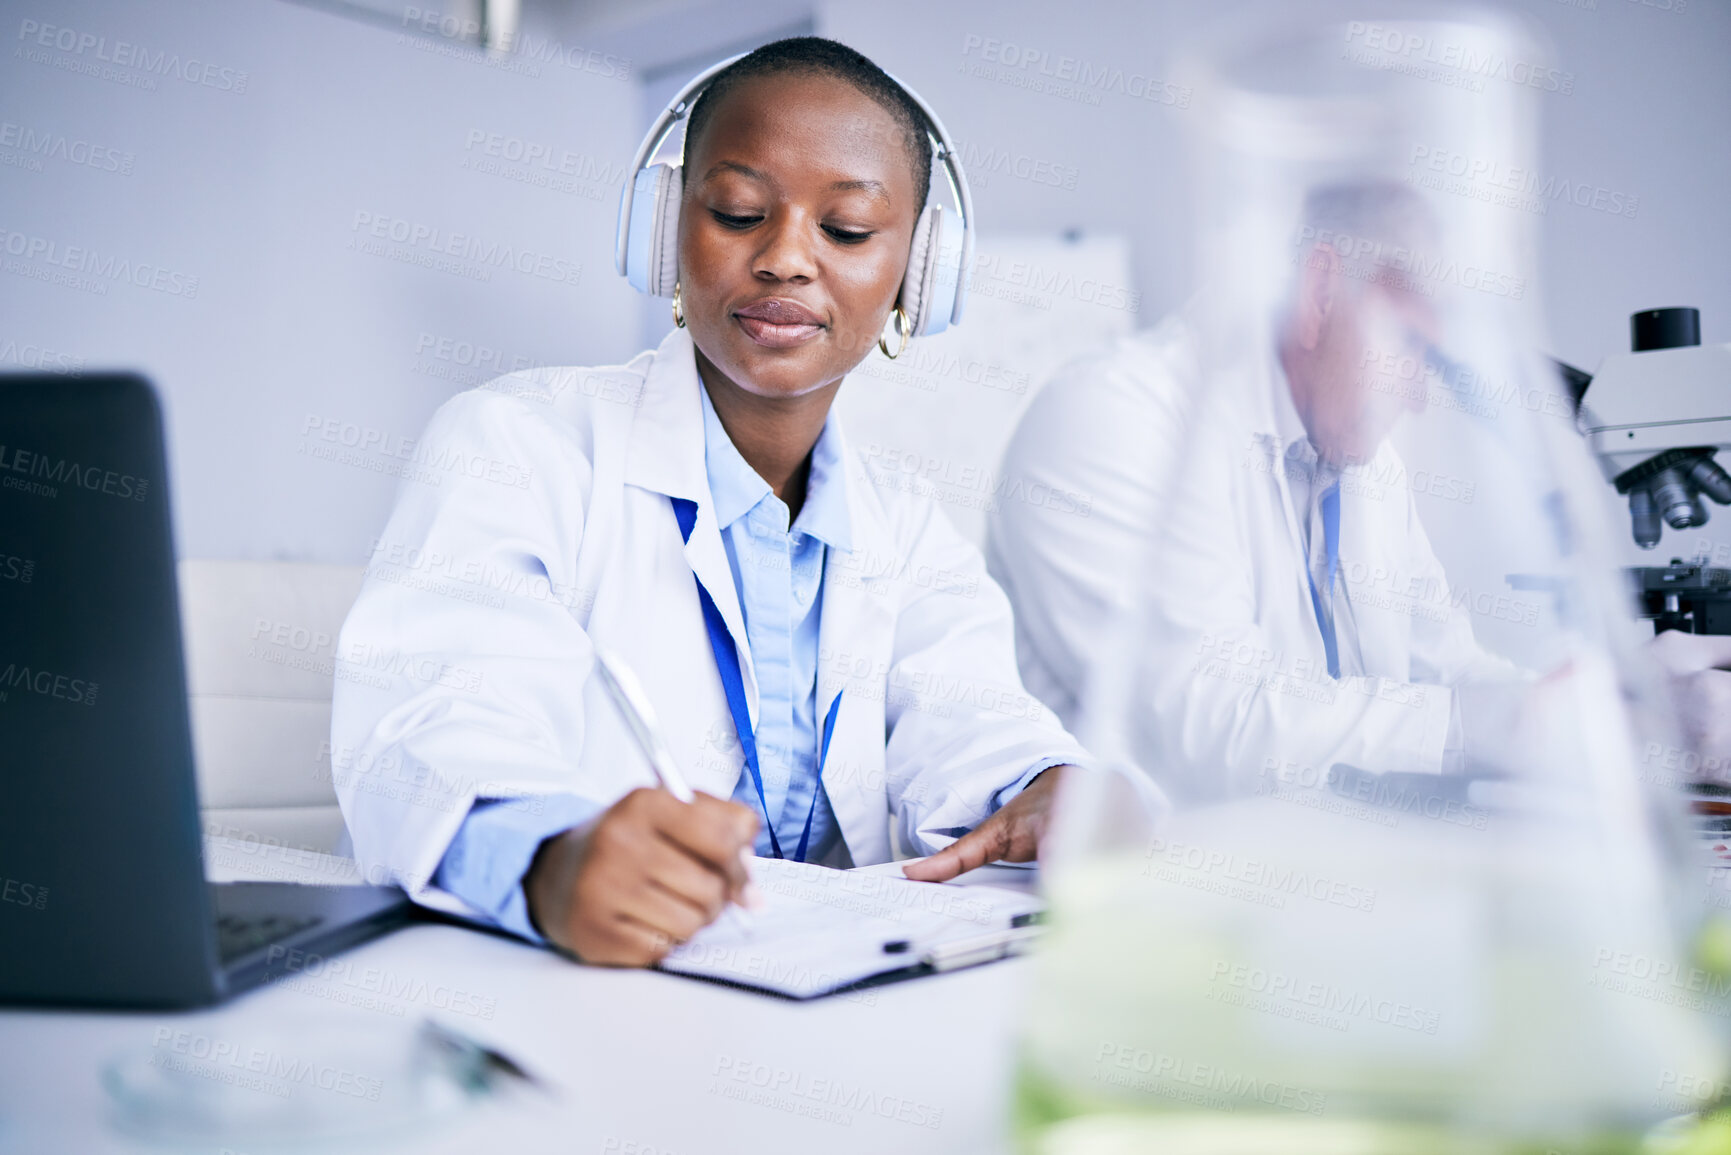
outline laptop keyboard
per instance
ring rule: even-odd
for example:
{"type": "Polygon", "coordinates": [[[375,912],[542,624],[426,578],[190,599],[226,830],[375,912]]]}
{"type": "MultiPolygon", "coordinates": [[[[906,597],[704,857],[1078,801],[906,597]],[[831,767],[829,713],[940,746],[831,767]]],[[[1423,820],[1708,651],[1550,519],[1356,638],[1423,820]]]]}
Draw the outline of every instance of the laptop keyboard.
{"type": "Polygon", "coordinates": [[[226,914],[218,917],[216,921],[219,955],[222,962],[226,963],[269,944],[280,941],[323,922],[322,916],[285,916],[281,915],[249,916],[226,914]]]}

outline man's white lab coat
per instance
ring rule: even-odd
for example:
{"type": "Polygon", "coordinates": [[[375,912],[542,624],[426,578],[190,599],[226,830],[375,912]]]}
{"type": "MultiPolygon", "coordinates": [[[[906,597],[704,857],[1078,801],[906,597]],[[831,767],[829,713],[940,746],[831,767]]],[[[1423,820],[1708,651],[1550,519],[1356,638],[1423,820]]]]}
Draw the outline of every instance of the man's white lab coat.
{"type": "Polygon", "coordinates": [[[1196,800],[1248,793],[1272,779],[1319,783],[1336,761],[1373,771],[1440,772],[1455,713],[1455,687],[1473,679],[1519,677],[1513,666],[1477,647],[1465,609],[1451,603],[1446,580],[1418,517],[1404,465],[1385,441],[1371,461],[1346,469],[1341,479],[1339,582],[1335,600],[1342,678],[1331,679],[1306,571],[1306,540],[1286,475],[1285,450],[1302,437],[1284,377],[1266,344],[1228,370],[1203,373],[1194,331],[1180,318],[1116,349],[1121,365],[1085,364],[1048,385],[1013,442],[1006,477],[1036,469],[1045,480],[1086,492],[1108,485],[1134,501],[1101,523],[1006,504],[990,526],[993,566],[1016,605],[1019,644],[1031,683],[1086,717],[1081,732],[1116,726],[1114,740],[1176,798],[1196,800]]]}
{"type": "MultiPolygon", "coordinates": [[[[660,347],[620,367],[540,369],[511,375],[451,399],[432,417],[339,641],[332,735],[333,776],[358,859],[372,878],[388,872],[425,904],[465,914],[461,901],[427,885],[474,799],[570,793],[603,805],[655,780],[591,667],[595,645],[620,654],[646,687],[675,757],[695,789],[728,798],[744,764],[703,620],[694,574],[715,596],[739,654],[754,723],[758,694],[741,612],[708,490],[698,381],[689,334],[677,329],[660,347]],[[670,497],[697,503],[690,543],[683,542],[670,497]]],[[[1024,691],[1015,668],[1009,605],[977,553],[927,500],[905,493],[849,451],[846,481],[853,551],[829,551],[822,591],[818,716],[845,690],[822,779],[854,863],[885,862],[896,848],[928,854],[986,816],[992,796],[1039,760],[1081,761],[1085,756],[1053,715],[1024,691]]]]}

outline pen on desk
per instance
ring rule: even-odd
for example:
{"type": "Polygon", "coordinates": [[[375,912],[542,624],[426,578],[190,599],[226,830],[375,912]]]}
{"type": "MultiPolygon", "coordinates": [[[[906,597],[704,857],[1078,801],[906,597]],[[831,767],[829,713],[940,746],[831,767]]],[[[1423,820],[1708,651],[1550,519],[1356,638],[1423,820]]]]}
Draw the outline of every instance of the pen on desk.
{"type": "Polygon", "coordinates": [[[969,967],[1026,952],[1044,930],[1038,925],[1025,925],[994,931],[969,938],[936,945],[925,952],[922,961],[934,971],[941,972],[969,967]]]}
{"type": "MultiPolygon", "coordinates": [[[[680,801],[689,804],[695,800],[695,795],[674,760],[663,736],[651,703],[632,670],[616,655],[595,647],[596,668],[613,701],[627,724],[661,786],[680,801]]],[[[731,907],[747,930],[752,926],[749,912],[742,906],[731,907]]],[[[749,866],[742,851],[742,864],[749,866]]]]}
{"type": "Polygon", "coordinates": [[[420,1025],[419,1042],[445,1061],[449,1075],[470,1094],[482,1094],[494,1091],[503,1078],[515,1079],[554,1098],[560,1097],[553,1088],[524,1068],[508,1055],[489,1047],[431,1019],[424,1019],[420,1025]]]}

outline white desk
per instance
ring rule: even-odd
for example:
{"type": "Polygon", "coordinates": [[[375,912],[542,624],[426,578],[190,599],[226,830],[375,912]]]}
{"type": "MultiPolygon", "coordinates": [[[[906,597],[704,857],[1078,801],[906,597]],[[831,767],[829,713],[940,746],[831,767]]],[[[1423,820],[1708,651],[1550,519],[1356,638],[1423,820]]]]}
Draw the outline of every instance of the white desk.
{"type": "MultiPolygon", "coordinates": [[[[184,1014],[0,1011],[0,1150],[28,1152],[163,1151],[117,1133],[99,1071],[123,1050],[148,1051],[160,1026],[236,1038],[253,1025],[310,1016],[365,1023],[433,1018],[497,1048],[559,1089],[557,1102],[524,1088],[486,1102],[438,1130],[405,1137],[399,1148],[418,1152],[501,1151],[667,1155],[802,1152],[991,1152],[1005,1149],[1009,1080],[1018,1006],[1028,975],[1027,962],[1014,960],[808,1003],[794,1003],[659,973],[582,967],[506,938],[443,925],[416,925],[347,953],[352,979],[308,979],[303,988],[266,987],[214,1009],[184,1014]],[[806,1093],[766,1097],[753,1082],[775,1079],[786,1071],[806,1093]],[[817,1079],[842,1089],[842,1106],[833,1092],[811,1091],[817,1079]]],[[[285,869],[269,855],[214,845],[206,852],[213,878],[306,876],[304,863],[285,869]]],[[[310,874],[332,882],[342,868],[328,863],[310,874]]]]}

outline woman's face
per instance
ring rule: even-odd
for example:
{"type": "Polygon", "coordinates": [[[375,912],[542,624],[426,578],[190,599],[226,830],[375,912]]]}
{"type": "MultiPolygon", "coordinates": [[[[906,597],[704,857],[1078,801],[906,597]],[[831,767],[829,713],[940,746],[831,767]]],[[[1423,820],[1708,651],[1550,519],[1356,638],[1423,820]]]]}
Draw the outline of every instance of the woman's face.
{"type": "Polygon", "coordinates": [[[753,78],[726,94],[688,158],[678,244],[682,307],[702,364],[706,360],[742,390],[764,397],[796,397],[834,382],[854,367],[877,341],[902,282],[919,205],[902,131],[888,112],[853,86],[829,76],[782,74],[753,78]]]}

